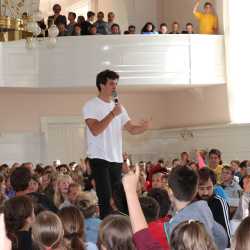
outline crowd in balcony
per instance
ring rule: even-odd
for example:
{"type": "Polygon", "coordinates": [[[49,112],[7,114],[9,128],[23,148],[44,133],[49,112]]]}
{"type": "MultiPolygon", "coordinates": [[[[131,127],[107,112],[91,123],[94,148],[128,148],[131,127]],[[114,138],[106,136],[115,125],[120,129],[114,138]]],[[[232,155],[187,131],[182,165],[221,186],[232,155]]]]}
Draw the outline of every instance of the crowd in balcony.
{"type": "Polygon", "coordinates": [[[188,152],[182,152],[179,158],[168,161],[161,159],[154,163],[141,161],[137,164],[132,164],[129,156],[124,153],[123,176],[122,182],[113,183],[113,189],[109,212],[100,218],[100,211],[102,204],[98,204],[98,198],[96,194],[96,184],[91,173],[90,162],[88,158],[67,164],[63,164],[57,161],[50,165],[37,164],[35,167],[31,162],[0,165],[0,207],[5,217],[0,216],[0,228],[1,234],[0,245],[1,249],[9,250],[11,243],[14,250],[97,250],[184,250],[223,250],[231,245],[231,250],[249,250],[250,240],[250,219],[249,215],[250,195],[250,162],[246,160],[242,161],[234,160],[229,164],[223,164],[221,152],[217,149],[211,149],[208,153],[203,150],[199,150],[191,157],[188,152]],[[3,243],[5,227],[7,236],[3,243]]]}
{"type": "MultiPolygon", "coordinates": [[[[180,27],[180,24],[176,21],[173,22],[170,27],[165,23],[161,23],[159,27],[155,27],[155,25],[151,22],[147,22],[140,30],[134,25],[129,25],[126,31],[121,31],[120,25],[116,21],[116,17],[114,12],[109,12],[107,15],[107,22],[105,19],[105,15],[101,10],[97,14],[92,11],[88,11],[86,20],[84,16],[76,16],[76,13],[72,12],[68,12],[68,17],[61,15],[61,6],[58,4],[54,4],[53,9],[54,15],[48,17],[48,21],[46,26],[44,19],[38,23],[42,31],[41,36],[48,36],[48,29],[53,23],[57,26],[59,30],[59,36],[70,36],[93,35],[115,35],[126,34],[126,35],[139,33],[144,34],[195,34],[193,24],[189,21],[184,28],[180,27]]],[[[213,9],[213,5],[209,2],[206,2],[203,7],[204,11],[197,11],[200,4],[200,0],[197,0],[194,7],[193,12],[199,23],[199,34],[218,34],[218,19],[213,9]]]]}

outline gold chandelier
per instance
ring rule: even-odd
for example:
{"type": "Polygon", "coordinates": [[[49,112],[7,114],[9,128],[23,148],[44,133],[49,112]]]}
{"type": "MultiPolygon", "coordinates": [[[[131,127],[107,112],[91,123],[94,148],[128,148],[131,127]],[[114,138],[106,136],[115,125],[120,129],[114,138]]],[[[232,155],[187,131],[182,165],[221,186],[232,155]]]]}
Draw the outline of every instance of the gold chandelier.
{"type": "Polygon", "coordinates": [[[2,1],[0,0],[0,41],[13,41],[18,40],[32,36],[33,35],[29,32],[27,30],[25,23],[27,23],[30,17],[26,18],[26,20],[20,18],[21,14],[22,7],[24,6],[24,0],[21,0],[14,3],[9,0],[4,0],[2,1]]]}

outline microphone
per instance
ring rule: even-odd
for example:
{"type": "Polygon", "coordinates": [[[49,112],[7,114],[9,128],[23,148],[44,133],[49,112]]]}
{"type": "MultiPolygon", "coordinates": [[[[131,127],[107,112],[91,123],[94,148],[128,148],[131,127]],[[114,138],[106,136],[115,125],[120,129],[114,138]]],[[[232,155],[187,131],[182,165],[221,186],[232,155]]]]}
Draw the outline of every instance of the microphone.
{"type": "Polygon", "coordinates": [[[112,98],[115,104],[117,105],[119,101],[118,98],[117,92],[114,90],[112,93],[112,98]]]}

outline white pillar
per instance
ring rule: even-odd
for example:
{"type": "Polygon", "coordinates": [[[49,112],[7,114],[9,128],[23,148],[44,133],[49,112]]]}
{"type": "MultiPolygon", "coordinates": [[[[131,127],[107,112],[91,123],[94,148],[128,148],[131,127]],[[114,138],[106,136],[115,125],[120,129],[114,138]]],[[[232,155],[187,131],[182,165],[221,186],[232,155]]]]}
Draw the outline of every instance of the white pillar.
{"type": "Polygon", "coordinates": [[[248,27],[249,14],[250,4],[250,0],[223,0],[224,23],[225,37],[226,51],[227,73],[228,94],[231,119],[232,123],[250,123],[250,35],[248,27]]]}

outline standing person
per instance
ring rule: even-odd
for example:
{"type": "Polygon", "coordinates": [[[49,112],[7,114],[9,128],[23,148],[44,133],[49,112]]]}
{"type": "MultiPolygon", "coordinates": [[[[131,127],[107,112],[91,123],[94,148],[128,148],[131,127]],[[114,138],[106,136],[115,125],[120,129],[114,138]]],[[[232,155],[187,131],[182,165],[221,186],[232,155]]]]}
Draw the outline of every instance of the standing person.
{"type": "Polygon", "coordinates": [[[101,10],[99,13],[98,11],[97,17],[97,21],[94,23],[97,29],[97,34],[106,35],[108,34],[108,24],[105,20],[104,22],[104,14],[101,10]]]}
{"type": "Polygon", "coordinates": [[[211,149],[209,152],[208,158],[208,162],[209,168],[213,170],[216,175],[217,182],[220,184],[221,182],[221,175],[223,167],[222,163],[221,152],[217,149],[211,149]]]}
{"type": "Polygon", "coordinates": [[[82,35],[90,35],[90,28],[92,25],[94,21],[95,17],[95,13],[92,11],[88,11],[87,14],[87,20],[84,22],[83,23],[81,27],[82,29],[82,35]]]}
{"type": "Polygon", "coordinates": [[[116,93],[119,76],[115,71],[106,70],[97,74],[96,85],[99,92],[98,96],[92,99],[86,103],[83,109],[83,114],[87,127],[87,153],[90,160],[90,165],[92,170],[92,174],[96,184],[96,189],[99,202],[101,220],[111,212],[110,201],[114,185],[121,180],[121,172],[123,160],[122,153],[122,132],[123,128],[131,134],[140,134],[149,128],[149,121],[145,120],[136,125],[130,119],[125,108],[116,100],[112,101],[112,95],[115,91],[116,93]]]}
{"type": "Polygon", "coordinates": [[[67,22],[66,18],[65,16],[60,14],[61,10],[61,6],[59,4],[55,4],[53,7],[53,9],[54,15],[48,17],[48,27],[50,27],[49,22],[51,21],[55,22],[53,23],[58,26],[61,22],[62,23],[65,25],[66,28],[67,22]]]}
{"type": "Polygon", "coordinates": [[[218,32],[218,18],[214,11],[212,3],[208,2],[207,1],[204,5],[204,11],[202,12],[197,11],[201,1],[202,0],[196,0],[196,2],[194,6],[193,11],[194,16],[198,19],[199,23],[199,33],[202,34],[217,34],[218,32]]]}
{"type": "Polygon", "coordinates": [[[115,21],[115,16],[114,12],[109,12],[108,15],[108,34],[112,34],[112,27],[114,23],[115,25],[114,19],[115,21]]]}

